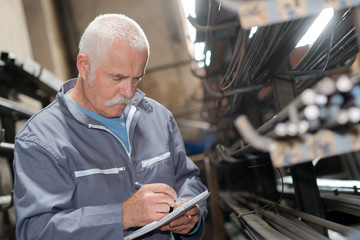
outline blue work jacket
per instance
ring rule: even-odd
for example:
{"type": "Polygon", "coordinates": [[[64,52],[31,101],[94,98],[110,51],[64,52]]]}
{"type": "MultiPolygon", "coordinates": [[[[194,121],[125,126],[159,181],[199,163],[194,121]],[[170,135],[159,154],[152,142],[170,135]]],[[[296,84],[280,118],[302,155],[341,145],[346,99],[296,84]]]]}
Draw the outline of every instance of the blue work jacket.
{"type": "MultiPolygon", "coordinates": [[[[153,100],[148,98],[138,89],[131,104],[125,109],[126,125],[131,150],[128,152],[119,138],[98,122],[78,110],[64,95],[69,90],[73,88],[77,80],[73,79],[65,82],[54,101],[29,119],[16,136],[14,155],[14,197],[16,220],[16,234],[18,240],[72,240],[119,240],[136,229],[123,231],[122,216],[122,203],[136,191],[135,181],[143,184],[154,183],[165,183],[174,188],[179,197],[192,198],[207,189],[198,179],[199,169],[186,155],[182,137],[172,115],[165,107],[153,100]]],[[[207,213],[206,202],[200,204],[202,223],[198,232],[190,236],[181,236],[185,239],[201,239],[204,229],[205,217],[207,213]]],[[[156,230],[138,239],[171,239],[171,233],[156,230]]]]}

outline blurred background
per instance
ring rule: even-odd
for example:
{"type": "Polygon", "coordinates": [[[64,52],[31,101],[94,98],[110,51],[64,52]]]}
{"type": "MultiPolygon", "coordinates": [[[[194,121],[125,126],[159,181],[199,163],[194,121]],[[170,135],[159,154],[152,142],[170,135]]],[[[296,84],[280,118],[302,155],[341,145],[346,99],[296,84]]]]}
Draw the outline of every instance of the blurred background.
{"type": "Polygon", "coordinates": [[[163,104],[173,113],[182,133],[188,156],[201,168],[201,178],[212,193],[208,201],[209,211],[204,239],[210,240],[233,239],[349,239],[353,231],[359,227],[360,201],[358,193],[360,174],[359,144],[360,100],[359,53],[360,33],[360,1],[283,0],[250,1],[239,0],[0,0],[0,108],[1,128],[0,141],[0,239],[14,240],[15,219],[11,194],[13,185],[12,166],[14,135],[28,118],[51,102],[63,81],[77,77],[76,60],[79,40],[88,23],[101,13],[122,13],[138,22],[148,37],[151,53],[146,73],[139,87],[148,96],[163,104]]]}

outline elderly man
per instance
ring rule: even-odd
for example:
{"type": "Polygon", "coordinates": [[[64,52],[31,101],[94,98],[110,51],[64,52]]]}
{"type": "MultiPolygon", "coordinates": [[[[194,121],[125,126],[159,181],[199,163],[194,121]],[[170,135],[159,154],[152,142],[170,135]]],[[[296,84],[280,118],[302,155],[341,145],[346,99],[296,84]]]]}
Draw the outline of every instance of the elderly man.
{"type": "MultiPolygon", "coordinates": [[[[142,226],[166,216],[171,208],[180,205],[173,200],[178,197],[186,201],[207,189],[198,178],[199,170],[191,160],[186,156],[181,135],[172,115],[167,109],[155,101],[146,97],[137,87],[144,74],[149,56],[149,46],[145,35],[138,24],[124,15],[114,14],[107,14],[96,17],[86,29],[80,41],[77,60],[78,78],[65,82],[58,94],[56,100],[30,119],[19,132],[16,137],[14,167],[15,178],[14,193],[15,210],[17,221],[16,232],[18,240],[39,239],[55,240],[82,239],[120,239],[142,226]]],[[[185,215],[156,230],[139,238],[156,240],[177,238],[186,239],[201,239],[204,231],[205,217],[207,213],[206,203],[204,202],[187,211],[185,215]]]]}

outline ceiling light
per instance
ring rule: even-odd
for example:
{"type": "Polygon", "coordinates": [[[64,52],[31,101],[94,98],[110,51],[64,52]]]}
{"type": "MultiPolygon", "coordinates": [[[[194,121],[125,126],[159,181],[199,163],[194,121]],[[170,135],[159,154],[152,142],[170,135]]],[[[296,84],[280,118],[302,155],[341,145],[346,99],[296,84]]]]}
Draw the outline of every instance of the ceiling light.
{"type": "Polygon", "coordinates": [[[194,44],[195,46],[195,52],[194,56],[195,60],[199,61],[204,59],[204,53],[205,43],[203,42],[198,42],[194,44]]]}
{"type": "Polygon", "coordinates": [[[211,61],[211,52],[209,49],[206,53],[205,58],[205,65],[208,66],[210,65],[211,61]]]}
{"type": "Polygon", "coordinates": [[[333,16],[334,12],[333,8],[327,8],[322,11],[308,30],[299,42],[296,47],[300,47],[308,45],[312,45],[316,40],[327,25],[333,16]]]}
{"type": "MultiPolygon", "coordinates": [[[[195,7],[195,0],[182,0],[182,4],[184,11],[186,19],[189,16],[196,18],[195,7]]],[[[187,21],[187,25],[189,37],[192,42],[195,42],[196,36],[196,30],[189,21],[187,21]]]]}
{"type": "Polygon", "coordinates": [[[249,38],[252,38],[257,31],[258,30],[258,26],[253,26],[250,31],[249,38]]]}

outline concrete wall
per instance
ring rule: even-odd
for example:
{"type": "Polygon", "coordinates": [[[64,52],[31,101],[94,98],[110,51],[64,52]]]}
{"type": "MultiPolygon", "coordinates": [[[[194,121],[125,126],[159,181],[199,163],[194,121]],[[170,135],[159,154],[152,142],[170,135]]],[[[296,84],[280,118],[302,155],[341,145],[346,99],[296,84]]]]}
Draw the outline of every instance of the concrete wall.
{"type": "Polygon", "coordinates": [[[73,76],[70,76],[65,55],[65,49],[62,42],[57,24],[56,11],[52,0],[23,0],[25,15],[32,47],[33,51],[33,59],[52,72],[60,79],[64,81],[73,76]]]}
{"type": "Polygon", "coordinates": [[[21,0],[0,0],[0,39],[0,51],[11,52],[16,55],[16,59],[22,61],[28,57],[33,57],[33,55],[26,22],[23,6],[21,0]]]}

